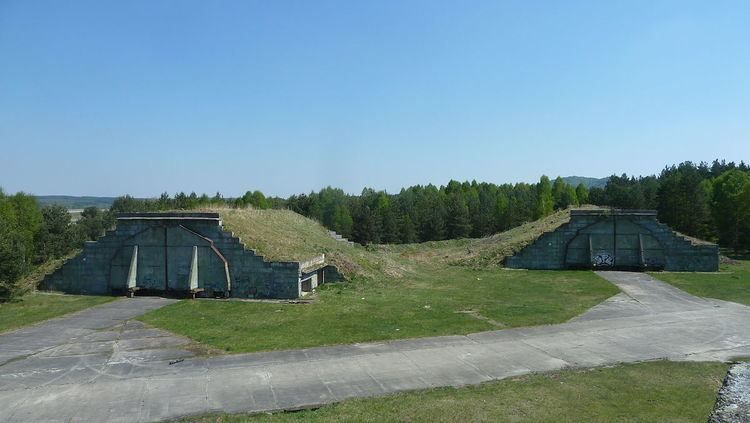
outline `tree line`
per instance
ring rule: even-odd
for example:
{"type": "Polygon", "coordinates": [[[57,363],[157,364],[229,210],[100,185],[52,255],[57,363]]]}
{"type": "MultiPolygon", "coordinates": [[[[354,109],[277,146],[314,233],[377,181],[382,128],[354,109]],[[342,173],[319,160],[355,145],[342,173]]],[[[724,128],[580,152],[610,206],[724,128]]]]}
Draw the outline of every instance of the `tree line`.
{"type": "Polygon", "coordinates": [[[712,164],[686,162],[665,167],[659,175],[641,176],[611,175],[604,188],[588,188],[582,184],[573,187],[558,176],[552,183],[545,175],[535,184],[522,183],[497,185],[488,183],[450,181],[446,186],[418,185],[403,189],[396,195],[365,188],[360,195],[347,195],[340,189],[328,187],[318,192],[292,196],[286,200],[285,206],[299,213],[317,220],[342,235],[360,243],[405,243],[471,237],[480,237],[499,232],[545,216],[556,210],[587,203],[601,206],[628,209],[656,209],[659,220],[684,234],[715,242],[734,250],[750,249],[750,168],[745,164],[715,160],[712,164]]]}
{"type": "Polygon", "coordinates": [[[585,186],[572,187],[558,177],[552,182],[547,176],[542,176],[537,184],[522,183],[497,185],[492,183],[450,181],[446,186],[418,185],[402,189],[397,195],[366,188],[358,195],[347,195],[341,189],[329,187],[309,194],[293,195],[287,199],[285,206],[296,212],[319,221],[328,228],[358,243],[409,243],[471,237],[481,237],[506,230],[526,222],[546,216],[556,210],[588,201],[588,191],[585,186]]]}
{"type": "Polygon", "coordinates": [[[703,162],[697,164],[686,162],[666,167],[659,175],[635,177],[624,174],[620,176],[611,176],[604,188],[592,188],[589,193],[590,202],[594,204],[630,209],[657,209],[659,220],[682,233],[703,239],[717,242],[722,246],[737,250],[750,249],[750,167],[743,162],[738,163],[715,160],[710,164],[703,162]]]}
{"type": "Polygon", "coordinates": [[[39,206],[33,196],[24,193],[6,194],[0,188],[0,300],[18,292],[18,282],[36,266],[48,260],[62,257],[81,247],[86,240],[95,240],[114,225],[116,214],[122,212],[184,210],[217,207],[287,208],[318,221],[328,228],[358,243],[407,243],[484,236],[503,231],[548,215],[557,210],[585,203],[628,209],[657,209],[660,221],[685,234],[716,242],[734,250],[750,250],[750,169],[743,161],[738,164],[717,160],[710,164],[686,162],[665,167],[659,175],[644,176],[612,175],[604,188],[588,188],[582,184],[573,187],[559,177],[553,180],[543,175],[537,183],[501,184],[451,181],[445,186],[419,185],[403,188],[397,195],[366,188],[358,195],[351,195],[338,188],[327,187],[315,193],[293,195],[288,198],[266,197],[261,191],[247,191],[243,196],[225,198],[218,192],[214,196],[179,193],[172,196],[166,193],[155,199],[138,199],[128,195],[117,198],[108,211],[90,207],[84,210],[79,220],[73,222],[67,210],[59,205],[39,206]]]}
{"type": "Polygon", "coordinates": [[[225,198],[219,192],[210,197],[206,194],[198,195],[194,192],[187,194],[181,191],[172,196],[165,192],[155,199],[143,199],[135,198],[129,195],[122,196],[115,199],[109,210],[113,214],[124,212],[138,212],[180,210],[190,210],[215,207],[232,207],[236,208],[251,207],[258,209],[279,208],[285,208],[285,200],[277,197],[268,198],[260,191],[247,191],[244,195],[234,198],[225,198]]]}
{"type": "Polygon", "coordinates": [[[181,192],[171,196],[166,193],[155,199],[140,199],[127,195],[116,198],[108,211],[88,206],[75,223],[65,207],[58,205],[39,206],[34,196],[23,193],[7,195],[0,189],[0,301],[24,291],[18,284],[33,268],[49,260],[61,258],[82,247],[85,241],[97,239],[114,226],[117,214],[123,212],[182,210],[219,207],[288,208],[317,220],[346,237],[361,243],[405,243],[489,235],[549,214],[555,209],[578,203],[581,197],[585,203],[589,191],[582,185],[574,189],[558,178],[553,183],[544,175],[537,184],[519,183],[515,185],[452,181],[438,188],[433,185],[408,187],[395,195],[366,188],[359,196],[345,194],[342,190],[329,187],[308,195],[294,195],[286,199],[266,196],[260,191],[249,191],[240,197],[226,198],[219,193],[212,196],[181,192]]]}
{"type": "Polygon", "coordinates": [[[65,207],[58,205],[51,205],[40,207],[33,196],[23,193],[8,195],[0,188],[0,301],[6,300],[30,288],[20,286],[21,279],[37,266],[49,260],[64,257],[83,245],[84,241],[97,239],[114,221],[109,214],[94,207],[85,209],[77,222],[73,223],[69,212],[65,207]]]}
{"type": "Polygon", "coordinates": [[[558,209],[588,201],[588,191],[583,184],[573,188],[559,177],[552,181],[544,175],[536,184],[523,183],[498,185],[486,183],[450,181],[446,186],[420,185],[409,187],[394,195],[365,188],[360,195],[347,195],[342,189],[329,187],[309,194],[292,195],[288,198],[266,197],[261,191],[249,191],[237,198],[225,198],[218,192],[214,196],[179,193],[172,196],[165,192],[157,199],[137,199],[128,195],[115,199],[109,211],[109,217],[121,212],[156,211],[223,207],[287,208],[318,221],[328,228],[361,244],[376,243],[406,243],[483,236],[498,232],[547,215],[558,209]]]}

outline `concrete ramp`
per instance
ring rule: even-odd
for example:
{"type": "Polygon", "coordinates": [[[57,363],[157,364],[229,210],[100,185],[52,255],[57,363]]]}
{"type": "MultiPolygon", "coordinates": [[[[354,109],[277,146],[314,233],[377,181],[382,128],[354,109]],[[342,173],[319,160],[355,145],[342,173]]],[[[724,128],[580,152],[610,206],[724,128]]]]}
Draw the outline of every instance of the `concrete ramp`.
{"type": "Polygon", "coordinates": [[[722,302],[694,296],[656,279],[647,274],[638,272],[606,271],[599,271],[595,273],[617,286],[622,292],[608,299],[570,321],[578,321],[604,319],[637,316],[648,314],[652,315],[688,311],[718,306],[722,302]]]}

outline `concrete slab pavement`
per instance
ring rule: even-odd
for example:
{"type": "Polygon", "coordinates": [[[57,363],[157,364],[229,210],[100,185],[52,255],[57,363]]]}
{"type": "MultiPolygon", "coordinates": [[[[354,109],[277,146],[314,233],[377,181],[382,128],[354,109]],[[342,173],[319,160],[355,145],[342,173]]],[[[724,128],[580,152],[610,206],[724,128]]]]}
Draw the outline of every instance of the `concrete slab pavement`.
{"type": "Polygon", "coordinates": [[[16,334],[0,335],[0,351],[14,350],[15,357],[0,366],[0,421],[153,421],[214,411],[253,412],[304,408],[361,396],[381,395],[406,390],[472,384],[529,373],[572,367],[586,367],[658,359],[693,360],[727,360],[734,356],[750,355],[750,307],[728,302],[699,299],[641,273],[603,272],[599,274],[619,286],[623,292],[565,324],[494,331],[461,336],[451,336],[368,343],[298,350],[210,357],[192,357],[176,337],[126,321],[115,320],[113,328],[122,325],[118,336],[95,330],[78,334],[77,323],[106,330],[106,323],[97,321],[96,315],[64,322],[49,323],[63,333],[76,335],[85,348],[63,337],[24,341],[16,334]],[[170,358],[183,357],[185,361],[169,366],[170,358]],[[129,345],[130,349],[120,350],[119,345],[129,345]],[[163,338],[163,343],[148,340],[163,338]]]}

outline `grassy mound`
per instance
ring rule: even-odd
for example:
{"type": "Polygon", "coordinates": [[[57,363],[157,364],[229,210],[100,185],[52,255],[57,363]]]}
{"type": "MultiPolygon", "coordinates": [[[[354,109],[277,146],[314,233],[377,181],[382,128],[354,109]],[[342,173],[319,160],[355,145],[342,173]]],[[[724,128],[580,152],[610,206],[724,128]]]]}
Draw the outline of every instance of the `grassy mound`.
{"type": "MultiPolygon", "coordinates": [[[[326,228],[317,222],[288,210],[226,209],[210,209],[221,214],[225,229],[234,232],[245,244],[270,260],[284,260],[301,261],[320,254],[326,254],[328,261],[337,266],[345,276],[381,276],[400,277],[417,263],[436,263],[466,266],[477,269],[501,265],[505,257],[513,255],[532,242],[545,232],[552,231],[569,221],[571,209],[561,210],[546,217],[485,238],[448,240],[403,245],[351,246],[337,241],[330,237],[326,228]]],[[[592,205],[578,208],[597,208],[592,205]]]]}
{"type": "MultiPolygon", "coordinates": [[[[546,217],[485,238],[438,241],[415,244],[381,247],[387,250],[399,253],[406,258],[420,262],[426,262],[439,261],[455,265],[463,265],[475,268],[481,268],[489,266],[499,266],[506,257],[513,255],[534,241],[545,232],[553,231],[570,220],[570,208],[558,211],[546,217]]],[[[575,209],[589,209],[596,208],[595,206],[582,206],[575,209]]]]}
{"type": "MultiPolygon", "coordinates": [[[[570,209],[558,211],[549,216],[485,238],[437,241],[415,244],[362,246],[336,241],[320,223],[289,210],[261,210],[249,208],[212,208],[200,210],[220,213],[225,229],[239,237],[245,245],[270,261],[304,261],[322,254],[326,255],[327,262],[337,267],[345,277],[400,277],[409,272],[417,264],[443,264],[460,265],[478,269],[500,265],[504,258],[514,254],[546,232],[551,231],[568,222],[570,209]]],[[[24,281],[24,285],[32,287],[47,274],[52,272],[66,260],[75,255],[78,251],[67,257],[47,263],[40,267],[24,281]]]]}
{"type": "Polygon", "coordinates": [[[255,250],[269,260],[294,261],[303,261],[325,253],[327,262],[336,266],[346,277],[361,276],[383,276],[400,277],[405,271],[404,265],[391,255],[374,248],[352,245],[334,240],[328,233],[327,229],[319,223],[289,210],[268,210],[219,208],[207,210],[220,213],[224,228],[238,236],[247,247],[255,250]]]}

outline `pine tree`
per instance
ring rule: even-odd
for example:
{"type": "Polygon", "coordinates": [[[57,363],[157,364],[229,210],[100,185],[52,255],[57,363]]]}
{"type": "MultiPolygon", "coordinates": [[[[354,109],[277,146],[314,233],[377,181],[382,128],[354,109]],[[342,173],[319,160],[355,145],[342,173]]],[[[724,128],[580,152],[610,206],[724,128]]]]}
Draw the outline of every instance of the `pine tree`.
{"type": "Polygon", "coordinates": [[[576,188],[576,196],[579,204],[587,204],[589,200],[589,191],[587,187],[582,183],[579,183],[577,187],[576,188]]]}
{"type": "Polygon", "coordinates": [[[17,292],[19,288],[17,284],[20,277],[26,272],[28,264],[27,257],[24,256],[24,243],[23,238],[15,224],[0,214],[0,302],[11,299],[17,292]]]}
{"type": "Polygon", "coordinates": [[[741,242],[750,230],[750,223],[746,218],[748,214],[748,191],[750,191],[750,174],[736,169],[732,169],[722,174],[713,182],[713,198],[711,209],[717,228],[720,243],[733,249],[737,249],[743,246],[741,242]]]}
{"type": "Polygon", "coordinates": [[[689,235],[707,238],[711,236],[710,194],[698,169],[691,162],[685,162],[676,167],[667,168],[661,173],[657,199],[657,208],[659,219],[679,231],[689,235]]]}
{"type": "Polygon", "coordinates": [[[552,187],[552,193],[554,206],[552,207],[556,210],[563,209],[567,207],[566,200],[566,184],[559,175],[554,181],[552,187]]]}
{"type": "Polygon", "coordinates": [[[332,229],[344,237],[349,238],[352,236],[353,220],[351,215],[346,207],[342,205],[338,205],[336,209],[333,220],[332,229]]]}
{"type": "Polygon", "coordinates": [[[58,205],[47,205],[40,210],[43,218],[40,230],[37,232],[35,240],[36,262],[41,263],[49,259],[62,257],[72,249],[75,245],[75,238],[71,224],[71,219],[70,215],[65,207],[58,205]]]}
{"type": "Polygon", "coordinates": [[[399,221],[400,241],[402,243],[414,243],[418,241],[418,237],[416,232],[416,228],[412,220],[408,214],[403,214],[399,221]]]}
{"type": "Polygon", "coordinates": [[[371,210],[366,206],[359,204],[353,216],[353,222],[354,224],[352,234],[353,240],[363,245],[374,242],[372,218],[371,210]]]}
{"type": "Polygon", "coordinates": [[[94,206],[85,208],[81,215],[81,218],[77,221],[76,226],[80,228],[84,239],[93,241],[96,240],[103,235],[106,228],[104,224],[104,213],[94,206]]]}
{"type": "Polygon", "coordinates": [[[566,183],[564,187],[560,202],[557,209],[565,209],[571,206],[576,206],[580,203],[577,198],[576,191],[572,186],[566,183]]]}
{"type": "Polygon", "coordinates": [[[471,231],[471,224],[469,218],[469,209],[459,191],[448,195],[447,209],[448,213],[448,235],[449,239],[464,238],[468,237],[471,231]]]}
{"type": "Polygon", "coordinates": [[[509,198],[505,192],[499,192],[496,199],[495,212],[495,231],[498,232],[504,231],[510,228],[509,198]]]}
{"type": "Polygon", "coordinates": [[[537,196],[535,218],[540,218],[548,215],[552,213],[554,205],[554,201],[551,184],[549,178],[545,175],[543,175],[536,187],[537,196]]]}

